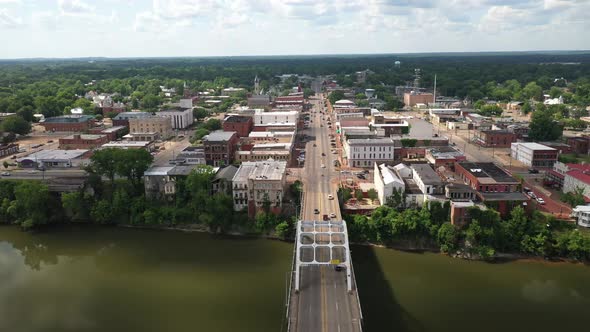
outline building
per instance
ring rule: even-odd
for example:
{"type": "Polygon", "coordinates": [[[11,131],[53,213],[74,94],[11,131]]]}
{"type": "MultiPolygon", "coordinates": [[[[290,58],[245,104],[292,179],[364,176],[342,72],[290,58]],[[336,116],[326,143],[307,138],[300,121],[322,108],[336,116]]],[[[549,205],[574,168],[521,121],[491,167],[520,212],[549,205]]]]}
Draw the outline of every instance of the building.
{"type": "Polygon", "coordinates": [[[80,149],[76,150],[42,150],[21,158],[16,159],[16,160],[20,167],[27,168],[43,168],[47,169],[54,168],[68,168],[85,166],[89,164],[89,157],[91,153],[85,149],[80,149]]]}
{"type": "Polygon", "coordinates": [[[487,210],[484,205],[474,203],[473,201],[459,202],[452,201],[451,204],[450,214],[450,218],[451,224],[455,225],[460,227],[468,224],[471,222],[472,218],[469,212],[473,209],[487,210]]]}
{"type": "Polygon", "coordinates": [[[528,197],[522,193],[521,183],[504,170],[492,163],[477,163],[464,161],[455,164],[455,172],[461,180],[477,192],[478,199],[488,206],[494,207],[503,217],[508,216],[513,207],[527,205],[528,197]]]}
{"type": "Polygon", "coordinates": [[[248,107],[253,108],[264,108],[262,109],[270,108],[271,104],[270,96],[268,95],[253,95],[247,99],[248,103],[248,107]]]}
{"type": "Polygon", "coordinates": [[[395,191],[402,195],[405,190],[405,185],[402,179],[391,169],[385,164],[380,164],[374,163],[374,183],[375,189],[378,194],[378,198],[381,204],[382,205],[386,204],[389,197],[393,195],[395,191]]]}
{"type": "Polygon", "coordinates": [[[88,130],[94,127],[96,121],[92,116],[86,115],[65,115],[61,116],[45,118],[43,122],[40,122],[40,125],[44,127],[45,131],[58,132],[83,132],[88,130]]]}
{"type": "Polygon", "coordinates": [[[217,130],[203,137],[203,141],[205,153],[205,157],[207,165],[218,166],[229,165],[233,163],[236,147],[239,140],[238,136],[236,132],[228,132],[217,130]]]}
{"type": "Polygon", "coordinates": [[[355,103],[350,100],[344,99],[343,99],[335,102],[333,106],[333,107],[337,113],[338,111],[338,109],[345,109],[356,108],[357,106],[355,103]]]}
{"type": "Polygon", "coordinates": [[[512,143],[511,148],[511,157],[521,162],[528,167],[537,168],[552,168],[558,157],[558,150],[538,143],[512,143]]]}
{"type": "Polygon", "coordinates": [[[231,165],[229,165],[219,169],[216,173],[212,181],[212,194],[221,193],[226,194],[232,196],[232,180],[238,170],[238,167],[231,165]]]}
{"type": "Polygon", "coordinates": [[[102,148],[107,148],[130,149],[144,149],[150,152],[151,152],[155,150],[155,143],[151,141],[112,141],[103,145],[102,144],[102,148]]]}
{"type": "Polygon", "coordinates": [[[503,148],[511,147],[511,144],[517,141],[517,136],[514,132],[507,130],[481,130],[475,132],[474,137],[476,143],[484,147],[488,147],[503,148]]]}
{"type": "Polygon", "coordinates": [[[286,162],[270,160],[265,161],[251,162],[242,163],[232,179],[232,183],[234,204],[234,210],[238,211],[247,210],[250,217],[255,216],[256,212],[262,209],[265,204],[269,204],[271,213],[280,213],[281,209],[286,181],[286,162]]]}
{"type": "Polygon", "coordinates": [[[467,185],[458,183],[450,183],[445,186],[445,197],[452,201],[471,201],[477,199],[476,193],[472,188],[467,185]]]}
{"type": "Polygon", "coordinates": [[[567,137],[566,139],[566,143],[570,146],[571,150],[573,153],[584,154],[588,154],[590,149],[590,137],[586,136],[581,136],[583,137],[567,137]]]}
{"type": "Polygon", "coordinates": [[[113,126],[123,126],[129,128],[129,120],[133,118],[144,118],[153,116],[153,114],[152,113],[144,112],[124,112],[117,114],[112,120],[113,126]]]}
{"type": "Polygon", "coordinates": [[[275,99],[273,103],[274,107],[279,108],[295,106],[304,107],[304,98],[302,94],[301,95],[291,96],[280,96],[275,99]]]}
{"type": "Polygon", "coordinates": [[[171,120],[169,118],[157,116],[142,116],[138,117],[133,117],[128,119],[129,125],[129,133],[158,133],[162,139],[166,139],[172,136],[173,133],[171,120]]]}
{"type": "Polygon", "coordinates": [[[348,161],[348,165],[354,167],[374,167],[374,163],[385,163],[391,164],[394,159],[394,153],[395,147],[393,139],[389,138],[369,138],[367,139],[348,139],[344,141],[344,149],[345,155],[348,161]]]}
{"type": "Polygon", "coordinates": [[[110,141],[106,135],[94,135],[76,134],[70,136],[64,137],[59,139],[59,149],[66,150],[85,149],[90,150],[98,147],[110,141]]]}
{"type": "Polygon", "coordinates": [[[574,192],[578,190],[582,190],[584,197],[590,197],[590,170],[586,169],[573,169],[566,172],[564,177],[563,192],[566,193],[574,192]]]}
{"type": "Polygon", "coordinates": [[[0,157],[4,157],[9,155],[18,153],[19,149],[19,144],[11,143],[7,144],[0,144],[0,157]]]}
{"type": "Polygon", "coordinates": [[[249,116],[231,115],[226,117],[223,123],[223,131],[233,132],[237,133],[238,137],[248,137],[253,128],[253,118],[249,116]]]}
{"type": "Polygon", "coordinates": [[[144,185],[146,198],[151,199],[156,199],[166,197],[171,197],[176,194],[177,189],[176,184],[180,178],[186,178],[198,165],[181,165],[179,166],[153,166],[144,172],[144,185]]]}
{"type": "Polygon", "coordinates": [[[124,126],[118,126],[108,127],[100,126],[102,127],[97,127],[93,128],[88,131],[91,134],[103,135],[107,136],[108,140],[109,141],[113,141],[118,139],[121,138],[128,133],[128,127],[124,126]]]}
{"type": "Polygon", "coordinates": [[[223,96],[232,96],[237,95],[243,93],[247,92],[246,91],[244,88],[240,88],[228,87],[230,88],[226,88],[222,89],[221,94],[223,96]]]}
{"type": "Polygon", "coordinates": [[[456,162],[466,161],[466,156],[462,152],[457,149],[450,146],[442,146],[440,147],[427,148],[425,153],[425,157],[428,162],[436,168],[441,167],[441,166],[454,171],[454,166],[456,162]]]}
{"type": "Polygon", "coordinates": [[[424,195],[440,195],[444,194],[444,184],[439,175],[434,171],[430,165],[426,164],[412,164],[411,167],[413,171],[413,175],[412,176],[415,182],[424,195]]]}
{"type": "Polygon", "coordinates": [[[171,123],[172,129],[183,129],[188,127],[192,125],[194,121],[193,113],[192,109],[186,108],[187,109],[177,108],[178,109],[163,110],[157,113],[158,116],[164,117],[170,119],[171,123]]]}
{"type": "MultiPolygon", "coordinates": [[[[573,170],[577,170],[583,173],[587,173],[590,172],[590,164],[582,164],[568,163],[566,164],[558,161],[553,164],[553,169],[547,170],[545,174],[544,185],[549,185],[553,186],[557,188],[563,188],[565,180],[566,173],[573,170]]],[[[573,187],[567,190],[573,191],[573,187]]]]}
{"type": "Polygon", "coordinates": [[[381,114],[373,114],[373,119],[370,123],[371,127],[379,129],[383,129],[386,137],[393,135],[400,135],[409,133],[409,125],[407,121],[403,119],[391,117],[387,117],[381,114]]]}
{"type": "Polygon", "coordinates": [[[420,92],[414,92],[404,93],[404,102],[405,106],[409,107],[413,107],[417,104],[432,104],[434,101],[434,97],[432,93],[420,92]]]}
{"type": "Polygon", "coordinates": [[[178,165],[182,164],[191,165],[206,165],[205,153],[203,148],[194,146],[188,146],[179,153],[174,162],[178,165]]]}
{"type": "Polygon", "coordinates": [[[571,217],[576,218],[577,220],[577,224],[583,227],[590,227],[590,206],[579,205],[581,206],[576,206],[572,211],[571,217]]]}
{"type": "Polygon", "coordinates": [[[287,111],[267,112],[257,109],[254,114],[253,122],[255,126],[256,125],[281,124],[288,124],[286,123],[295,124],[299,121],[299,112],[295,111],[287,111]]]}
{"type": "Polygon", "coordinates": [[[145,133],[130,133],[124,136],[123,137],[124,140],[131,141],[143,141],[152,142],[156,141],[160,139],[160,134],[157,132],[149,132],[145,133]]]}

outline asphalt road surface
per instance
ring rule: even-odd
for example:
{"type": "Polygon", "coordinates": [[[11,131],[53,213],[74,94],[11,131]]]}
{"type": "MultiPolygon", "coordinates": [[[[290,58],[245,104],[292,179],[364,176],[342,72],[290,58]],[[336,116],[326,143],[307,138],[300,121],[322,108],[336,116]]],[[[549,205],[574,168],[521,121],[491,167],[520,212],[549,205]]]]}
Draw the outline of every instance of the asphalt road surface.
{"type": "MultiPolygon", "coordinates": [[[[349,294],[347,290],[346,278],[347,270],[336,271],[333,266],[313,266],[303,267],[301,272],[300,291],[292,297],[292,301],[296,301],[295,308],[291,313],[296,316],[296,320],[292,322],[292,331],[304,331],[308,332],[321,331],[347,332],[360,331],[360,312],[355,289],[349,294]]],[[[323,99],[314,99],[313,103],[315,112],[312,113],[313,122],[306,133],[313,138],[306,146],[306,161],[302,176],[305,192],[302,220],[311,221],[323,221],[323,216],[333,213],[337,216],[331,219],[333,223],[341,223],[341,217],[336,192],[336,178],[338,173],[334,170],[333,161],[337,157],[331,153],[329,134],[326,122],[328,115],[319,113],[323,108],[323,99]],[[329,195],[333,195],[333,199],[329,199],[329,195]],[[320,210],[316,214],[314,209],[320,210]]],[[[330,261],[329,250],[316,250],[316,260],[326,262],[330,261]]]]}

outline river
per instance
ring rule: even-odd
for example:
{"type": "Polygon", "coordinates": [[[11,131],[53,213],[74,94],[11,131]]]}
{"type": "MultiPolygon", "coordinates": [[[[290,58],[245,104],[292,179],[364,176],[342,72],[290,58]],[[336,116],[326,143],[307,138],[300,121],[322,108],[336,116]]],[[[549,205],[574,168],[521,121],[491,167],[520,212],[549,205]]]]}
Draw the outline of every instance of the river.
{"type": "MultiPolygon", "coordinates": [[[[286,274],[289,270],[292,257],[292,244],[278,241],[215,236],[211,234],[96,227],[54,229],[49,232],[30,234],[13,227],[0,227],[0,331],[269,331],[280,332],[283,323],[286,274]]],[[[586,330],[585,315],[590,307],[590,268],[582,265],[535,262],[516,262],[497,264],[465,261],[435,254],[416,254],[378,248],[355,246],[352,251],[365,321],[365,331],[557,331],[586,330]]]]}

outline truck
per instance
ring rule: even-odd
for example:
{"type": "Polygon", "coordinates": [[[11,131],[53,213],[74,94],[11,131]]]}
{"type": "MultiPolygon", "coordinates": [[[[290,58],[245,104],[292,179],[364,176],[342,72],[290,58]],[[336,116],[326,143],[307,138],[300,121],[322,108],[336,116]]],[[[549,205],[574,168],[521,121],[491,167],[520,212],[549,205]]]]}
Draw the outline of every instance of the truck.
{"type": "Polygon", "coordinates": [[[323,221],[328,221],[329,220],[329,216],[327,214],[323,214],[323,221]]]}

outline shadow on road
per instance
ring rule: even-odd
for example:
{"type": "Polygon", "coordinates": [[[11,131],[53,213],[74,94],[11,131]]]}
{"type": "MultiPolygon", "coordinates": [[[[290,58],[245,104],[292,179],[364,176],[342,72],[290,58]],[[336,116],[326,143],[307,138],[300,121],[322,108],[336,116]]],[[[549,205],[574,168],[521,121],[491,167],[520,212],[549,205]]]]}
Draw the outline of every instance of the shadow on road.
{"type": "Polygon", "coordinates": [[[386,278],[375,255],[373,248],[368,246],[354,246],[351,248],[352,252],[357,285],[364,319],[364,326],[363,331],[370,332],[386,331],[405,332],[423,332],[425,330],[421,323],[413,317],[397,302],[392,288],[386,278]]]}

